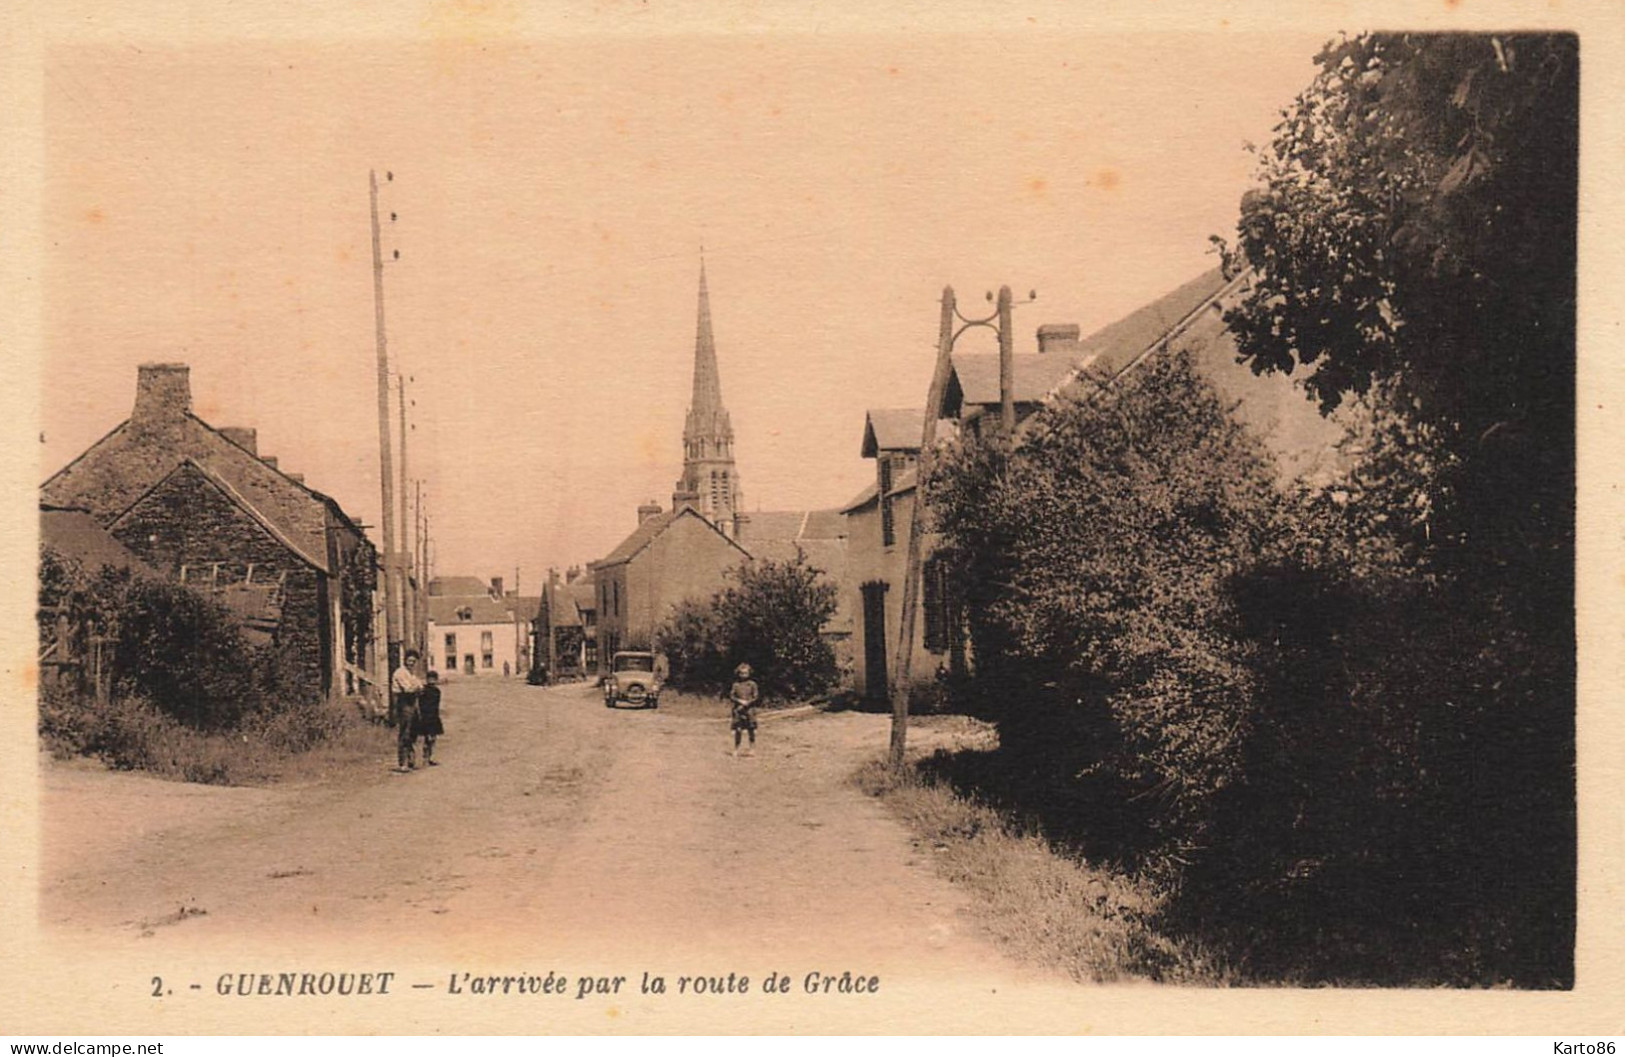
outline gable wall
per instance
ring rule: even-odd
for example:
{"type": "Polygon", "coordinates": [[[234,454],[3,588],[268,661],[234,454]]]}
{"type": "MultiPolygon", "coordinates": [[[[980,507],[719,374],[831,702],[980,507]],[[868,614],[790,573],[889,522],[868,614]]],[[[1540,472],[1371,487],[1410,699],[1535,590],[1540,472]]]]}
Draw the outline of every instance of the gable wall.
{"type": "Polygon", "coordinates": [[[229,563],[222,579],[242,580],[247,562],[255,564],[254,581],[270,580],[285,572],[282,619],[274,642],[286,655],[301,693],[313,699],[325,692],[324,672],[330,647],[323,578],[196,469],[185,465],[142,498],[111,529],[113,536],[172,580],[178,577],[181,565],[196,567],[215,562],[229,563]]]}

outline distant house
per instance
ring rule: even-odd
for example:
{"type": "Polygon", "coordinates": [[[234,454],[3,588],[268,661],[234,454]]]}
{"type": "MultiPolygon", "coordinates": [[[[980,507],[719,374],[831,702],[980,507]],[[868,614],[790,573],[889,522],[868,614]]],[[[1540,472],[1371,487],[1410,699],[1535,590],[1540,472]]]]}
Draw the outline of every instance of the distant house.
{"type": "Polygon", "coordinates": [[[534,622],[540,607],[540,596],[520,596],[504,592],[502,578],[494,578],[489,585],[475,577],[435,577],[429,584],[427,632],[424,660],[428,668],[449,680],[471,677],[511,677],[528,673],[533,646],[534,622]]]}
{"type": "MultiPolygon", "coordinates": [[[[924,415],[922,410],[883,409],[867,411],[860,455],[875,462],[876,481],[842,509],[848,525],[848,565],[843,587],[846,605],[855,615],[860,637],[853,656],[855,688],[867,698],[885,698],[898,644],[908,539],[913,512],[917,465],[924,415]]],[[[921,609],[916,621],[911,670],[918,678],[932,678],[938,670],[961,670],[965,664],[963,636],[955,633],[960,619],[938,563],[931,556],[933,536],[924,539],[921,609]]]]}
{"type": "Polygon", "coordinates": [[[838,587],[836,613],[822,628],[822,635],[836,651],[838,663],[845,669],[852,667],[851,642],[854,620],[844,586],[848,573],[848,526],[840,508],[798,511],[761,511],[735,514],[733,538],[748,551],[753,560],[792,561],[799,557],[838,587]]]}
{"type": "Polygon", "coordinates": [[[309,698],[361,690],[358,681],[374,669],[373,596],[377,555],[361,529],[336,502],[258,455],[254,429],[213,428],[192,413],[189,370],[185,364],[149,364],[139,367],[132,415],[41,485],[41,505],[86,511],[98,525],[160,574],[213,595],[238,612],[251,636],[281,651],[297,691],[309,698]]]}
{"type": "Polygon", "coordinates": [[[747,551],[688,504],[663,514],[655,503],[639,507],[640,524],[608,556],[590,565],[595,586],[599,651],[604,659],[619,649],[649,648],[654,630],[676,604],[688,599],[708,600],[723,584],[726,571],[751,557],[747,551]]]}
{"type": "Polygon", "coordinates": [[[538,659],[549,664],[551,679],[572,679],[596,673],[598,664],[597,639],[596,594],[591,575],[584,576],[579,566],[569,568],[562,581],[556,569],[550,571],[548,583],[544,588],[538,622],[539,648],[538,659]]]}
{"type": "MultiPolygon", "coordinates": [[[[1036,353],[1015,355],[1012,396],[1020,433],[1032,414],[1063,394],[1076,396],[1131,371],[1150,357],[1178,348],[1190,351],[1200,372],[1235,408],[1235,414],[1264,440],[1284,478],[1315,481],[1330,470],[1341,426],[1323,418],[1288,377],[1256,376],[1237,360],[1234,339],[1223,323],[1223,311],[1245,288],[1246,277],[1229,280],[1213,269],[1086,338],[1075,325],[1046,325],[1038,329],[1036,353]]],[[[870,697],[884,697],[895,666],[908,533],[913,513],[917,466],[924,411],[876,410],[866,416],[861,455],[876,462],[876,481],[843,509],[848,525],[847,591],[861,644],[855,659],[858,689],[870,697]]],[[[931,557],[933,538],[924,538],[921,591],[910,670],[919,679],[966,664],[964,630],[954,587],[931,557]]],[[[1000,412],[999,367],[996,354],[955,354],[943,403],[934,413],[968,437],[978,437],[997,424],[1000,412]]]]}

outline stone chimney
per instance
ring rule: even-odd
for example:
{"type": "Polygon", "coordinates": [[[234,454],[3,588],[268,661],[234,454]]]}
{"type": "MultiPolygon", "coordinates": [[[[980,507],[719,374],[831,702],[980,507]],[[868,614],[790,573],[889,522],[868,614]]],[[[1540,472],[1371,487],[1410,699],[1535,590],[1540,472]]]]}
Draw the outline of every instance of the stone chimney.
{"type": "Polygon", "coordinates": [[[148,363],[139,366],[136,397],[130,423],[138,428],[160,428],[180,423],[192,407],[189,382],[189,366],[181,363],[148,363]]]}
{"type": "Polygon", "coordinates": [[[257,456],[257,430],[253,428],[237,427],[220,427],[219,432],[229,440],[252,455],[257,456]]]}
{"type": "Polygon", "coordinates": [[[672,494],[672,512],[676,513],[685,507],[698,507],[700,497],[698,491],[685,490],[680,487],[672,494]]]}
{"type": "Polygon", "coordinates": [[[1043,354],[1053,353],[1065,355],[1075,353],[1081,344],[1081,327],[1076,324],[1046,324],[1040,326],[1037,331],[1038,353],[1043,354]]]}
{"type": "Polygon", "coordinates": [[[503,596],[504,581],[502,577],[492,577],[490,581],[491,589],[491,594],[496,598],[500,600],[503,596]]]}
{"type": "Polygon", "coordinates": [[[262,462],[269,467],[273,469],[278,469],[278,457],[266,455],[260,457],[262,462]]]}
{"type": "Polygon", "coordinates": [[[650,518],[662,514],[662,508],[656,500],[651,499],[637,508],[638,524],[642,524],[650,518]]]}
{"type": "Polygon", "coordinates": [[[572,565],[567,570],[565,576],[565,584],[572,584],[582,576],[582,569],[580,565],[572,565]]]}
{"type": "Polygon", "coordinates": [[[286,472],[285,476],[289,479],[296,483],[301,484],[305,483],[305,475],[301,473],[286,472]]]}
{"type": "Polygon", "coordinates": [[[737,511],[733,514],[732,523],[732,539],[740,542],[744,541],[747,533],[750,520],[749,514],[742,511],[737,511]]]}

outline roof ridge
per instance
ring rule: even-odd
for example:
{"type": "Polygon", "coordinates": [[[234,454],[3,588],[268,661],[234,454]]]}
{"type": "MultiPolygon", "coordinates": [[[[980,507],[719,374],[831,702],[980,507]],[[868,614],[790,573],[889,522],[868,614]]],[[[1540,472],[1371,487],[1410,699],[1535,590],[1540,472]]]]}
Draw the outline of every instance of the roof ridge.
{"type": "Polygon", "coordinates": [[[280,543],[314,568],[325,573],[330,571],[325,563],[315,560],[270,518],[220,475],[191,456],[186,455],[138,496],[107,525],[109,529],[118,524],[143,500],[182,469],[190,465],[247,513],[280,543]]]}
{"type": "MultiPolygon", "coordinates": [[[[1217,290],[1205,297],[1144,347],[1102,383],[1101,389],[1127,375],[1151,355],[1184,333],[1207,309],[1229,293],[1251,275],[1253,269],[1249,268],[1224,281],[1217,290]]],[[[1079,380],[1083,373],[1099,356],[1098,352],[1082,362],[1044,395],[1043,402],[1049,403],[1067,386],[1079,380]]]]}
{"type": "Polygon", "coordinates": [[[94,451],[127,426],[130,420],[126,418],[113,427],[101,437],[79,453],[76,457],[65,464],[43,482],[40,486],[42,490],[50,486],[52,482],[56,480],[82,461],[94,451]]]}

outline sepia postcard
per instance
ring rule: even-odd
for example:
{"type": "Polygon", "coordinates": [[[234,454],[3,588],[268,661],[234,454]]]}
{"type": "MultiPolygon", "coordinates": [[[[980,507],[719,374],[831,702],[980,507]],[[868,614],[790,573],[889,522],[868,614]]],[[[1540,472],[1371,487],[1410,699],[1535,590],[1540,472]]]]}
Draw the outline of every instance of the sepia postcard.
{"type": "Polygon", "coordinates": [[[1622,765],[1618,420],[1625,17],[1607,3],[993,4],[526,3],[476,0],[222,8],[146,1],[22,6],[5,17],[5,650],[0,1031],[19,1036],[246,1034],[1540,1034],[1560,1043],[1622,1034],[1622,765]]]}

